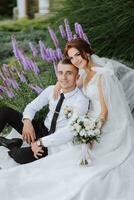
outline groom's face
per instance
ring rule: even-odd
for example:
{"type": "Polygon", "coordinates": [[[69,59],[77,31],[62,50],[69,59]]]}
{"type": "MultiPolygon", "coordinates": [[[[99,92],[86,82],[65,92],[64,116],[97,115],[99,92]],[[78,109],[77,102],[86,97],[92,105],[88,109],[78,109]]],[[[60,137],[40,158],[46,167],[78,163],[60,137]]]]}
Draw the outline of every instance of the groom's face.
{"type": "Polygon", "coordinates": [[[59,63],[58,66],[58,71],[57,76],[59,84],[60,82],[61,88],[62,88],[64,92],[68,92],[72,90],[76,87],[76,82],[79,77],[78,73],[78,69],[74,66],[70,64],[63,64],[59,63]]]}

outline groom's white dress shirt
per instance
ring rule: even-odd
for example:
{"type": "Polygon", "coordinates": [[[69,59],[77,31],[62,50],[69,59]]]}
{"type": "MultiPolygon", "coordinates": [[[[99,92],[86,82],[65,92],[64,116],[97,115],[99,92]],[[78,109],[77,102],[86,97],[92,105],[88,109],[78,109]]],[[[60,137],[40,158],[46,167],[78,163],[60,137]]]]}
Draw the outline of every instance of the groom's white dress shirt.
{"type": "MultiPolygon", "coordinates": [[[[56,126],[56,130],[53,134],[46,136],[42,137],[42,142],[45,147],[47,147],[59,145],[66,143],[72,140],[73,137],[70,126],[70,119],[65,118],[64,109],[67,105],[73,109],[73,112],[77,111],[79,115],[83,115],[87,112],[89,103],[89,99],[83,95],[82,91],[80,89],[76,88],[72,91],[67,93],[64,93],[65,98],[62,105],[57,121],[56,126]]],[[[27,105],[23,113],[23,119],[27,118],[31,120],[34,118],[36,112],[43,108],[44,106],[49,105],[49,112],[46,117],[44,123],[48,129],[49,131],[52,119],[57,103],[59,99],[55,100],[54,100],[53,96],[54,86],[50,86],[44,90],[41,94],[30,103],[27,105]]]]}

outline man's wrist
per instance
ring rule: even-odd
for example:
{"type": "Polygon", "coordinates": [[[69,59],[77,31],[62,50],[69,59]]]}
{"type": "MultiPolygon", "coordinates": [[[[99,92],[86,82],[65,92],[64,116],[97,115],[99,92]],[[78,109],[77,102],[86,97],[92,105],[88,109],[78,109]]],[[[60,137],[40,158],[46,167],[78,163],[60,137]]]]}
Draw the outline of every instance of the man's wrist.
{"type": "Polygon", "coordinates": [[[43,146],[42,139],[40,137],[36,142],[37,145],[39,146],[43,146]]]}

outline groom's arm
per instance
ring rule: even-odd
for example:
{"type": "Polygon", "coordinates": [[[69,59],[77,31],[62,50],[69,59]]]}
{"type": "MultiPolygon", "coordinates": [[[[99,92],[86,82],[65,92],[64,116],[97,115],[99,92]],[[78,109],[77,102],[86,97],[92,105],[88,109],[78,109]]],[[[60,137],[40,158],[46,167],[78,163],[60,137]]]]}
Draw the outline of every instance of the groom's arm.
{"type": "Polygon", "coordinates": [[[66,143],[72,141],[73,137],[73,134],[71,129],[71,125],[70,124],[76,112],[79,113],[77,114],[81,116],[83,115],[87,112],[89,100],[82,98],[78,103],[77,101],[74,109],[74,113],[70,119],[68,119],[68,124],[64,127],[57,130],[52,134],[41,138],[41,141],[42,145],[46,147],[55,146],[61,145],[66,143]]]}
{"type": "Polygon", "coordinates": [[[53,86],[50,86],[44,90],[41,94],[30,103],[27,105],[23,113],[23,125],[24,123],[22,133],[23,140],[30,144],[30,143],[35,141],[36,140],[36,136],[34,128],[32,124],[32,120],[34,117],[36,112],[43,108],[43,107],[49,103],[49,98],[51,97],[49,97],[53,89],[53,86]]]}
{"type": "Polygon", "coordinates": [[[50,97],[50,93],[51,94],[53,90],[53,86],[49,86],[49,87],[45,89],[42,93],[31,102],[28,104],[24,110],[23,115],[23,119],[28,119],[32,121],[37,111],[41,110],[44,106],[48,105],[50,97]]]}

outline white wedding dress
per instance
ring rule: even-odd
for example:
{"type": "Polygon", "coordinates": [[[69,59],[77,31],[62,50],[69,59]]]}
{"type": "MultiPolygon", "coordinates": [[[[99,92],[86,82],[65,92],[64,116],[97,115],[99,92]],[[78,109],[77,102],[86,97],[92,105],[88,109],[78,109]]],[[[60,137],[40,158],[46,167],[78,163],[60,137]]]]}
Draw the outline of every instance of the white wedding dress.
{"type": "Polygon", "coordinates": [[[103,132],[101,136],[100,143],[95,143],[94,147],[91,152],[91,161],[88,166],[80,166],[79,163],[81,156],[81,145],[72,145],[71,142],[60,147],[53,147],[53,153],[45,158],[29,164],[13,167],[9,169],[4,169],[0,170],[0,198],[3,200],[91,200],[134,200],[134,127],[134,123],[121,86],[117,78],[114,76],[113,71],[110,67],[108,68],[94,67],[93,69],[96,73],[89,83],[86,89],[84,89],[84,93],[91,99],[90,114],[93,119],[98,117],[101,111],[97,86],[99,77],[101,76],[102,83],[102,89],[105,101],[108,108],[108,119],[103,128],[103,132]]]}

